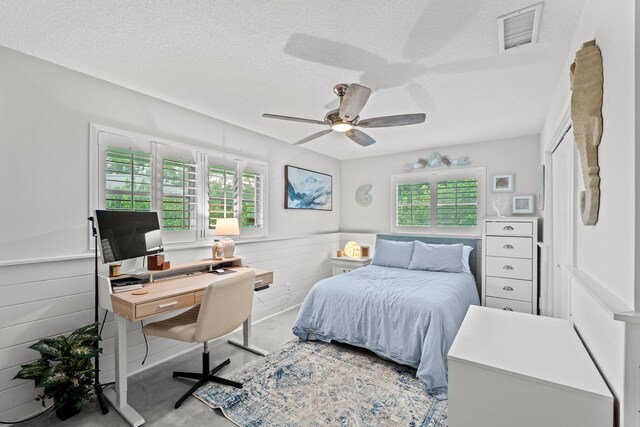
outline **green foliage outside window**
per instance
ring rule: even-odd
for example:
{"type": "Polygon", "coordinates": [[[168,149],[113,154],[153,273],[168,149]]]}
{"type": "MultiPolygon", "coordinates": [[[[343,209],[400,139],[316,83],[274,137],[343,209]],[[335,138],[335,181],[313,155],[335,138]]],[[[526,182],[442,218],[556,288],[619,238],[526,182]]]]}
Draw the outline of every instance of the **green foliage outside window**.
{"type": "Polygon", "coordinates": [[[210,230],[215,228],[217,218],[234,218],[234,200],[235,202],[234,191],[235,168],[226,166],[216,165],[210,165],[208,171],[208,185],[209,225],[210,230]]]}
{"type": "Polygon", "coordinates": [[[408,183],[406,184],[398,184],[396,192],[397,202],[397,208],[396,223],[400,226],[430,226],[431,206],[431,191],[429,183],[408,183]]]}
{"type": "Polygon", "coordinates": [[[432,194],[431,184],[427,182],[396,184],[396,226],[426,227],[431,225],[432,196],[435,200],[435,221],[437,227],[476,227],[478,219],[478,179],[452,179],[439,181],[435,185],[435,194],[432,194]]]}
{"type": "Polygon", "coordinates": [[[137,211],[151,211],[152,171],[152,160],[150,154],[123,149],[109,148],[106,152],[105,170],[106,206],[106,210],[137,211]]]}
{"type": "Polygon", "coordinates": [[[196,166],[191,162],[180,159],[168,158],[163,158],[163,179],[162,200],[163,222],[163,229],[174,230],[189,230],[195,228],[197,195],[196,190],[197,181],[196,166]]]}
{"type": "Polygon", "coordinates": [[[478,183],[476,179],[460,179],[458,180],[449,180],[439,181],[437,185],[437,226],[442,227],[475,227],[477,224],[478,206],[478,183]]]}

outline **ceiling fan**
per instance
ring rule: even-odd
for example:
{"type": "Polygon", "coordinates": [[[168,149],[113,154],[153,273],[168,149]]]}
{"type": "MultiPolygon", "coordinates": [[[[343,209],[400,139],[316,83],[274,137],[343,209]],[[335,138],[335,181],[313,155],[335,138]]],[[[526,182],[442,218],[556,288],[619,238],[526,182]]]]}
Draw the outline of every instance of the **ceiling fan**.
{"type": "Polygon", "coordinates": [[[354,83],[352,84],[337,84],[334,88],[334,93],[341,99],[339,108],[328,112],[324,117],[325,121],[264,113],[262,117],[274,119],[311,123],[330,126],[330,128],[313,134],[296,142],[295,145],[300,145],[327,134],[333,131],[342,132],[349,138],[358,144],[366,147],[376,142],[372,137],[356,128],[372,128],[402,126],[423,123],[426,117],[424,113],[407,114],[372,118],[360,120],[359,114],[367,102],[371,92],[369,88],[354,83]]]}

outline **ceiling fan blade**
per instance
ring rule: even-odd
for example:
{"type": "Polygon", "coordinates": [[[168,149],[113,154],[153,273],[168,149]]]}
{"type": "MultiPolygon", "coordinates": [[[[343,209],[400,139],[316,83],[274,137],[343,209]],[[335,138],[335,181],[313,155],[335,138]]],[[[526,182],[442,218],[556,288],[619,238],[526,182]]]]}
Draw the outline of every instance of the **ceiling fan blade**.
{"type": "Polygon", "coordinates": [[[308,123],[319,124],[324,125],[328,125],[327,123],[323,121],[303,118],[294,117],[290,116],[278,115],[266,113],[265,112],[262,116],[262,117],[281,120],[294,121],[308,123]]]}
{"type": "Polygon", "coordinates": [[[357,123],[357,127],[369,128],[388,127],[409,125],[423,123],[426,118],[426,113],[416,113],[414,114],[409,114],[379,117],[362,120],[357,123]]]}
{"type": "Polygon", "coordinates": [[[300,145],[327,134],[333,131],[332,129],[325,129],[327,130],[320,131],[294,143],[294,145],[300,145]]]}
{"type": "Polygon", "coordinates": [[[349,85],[340,105],[339,116],[346,121],[350,121],[355,119],[364,107],[371,93],[371,89],[354,83],[349,85]]]}
{"type": "Polygon", "coordinates": [[[356,129],[352,129],[344,133],[345,135],[358,144],[365,147],[374,144],[376,141],[371,137],[365,133],[356,129]]]}

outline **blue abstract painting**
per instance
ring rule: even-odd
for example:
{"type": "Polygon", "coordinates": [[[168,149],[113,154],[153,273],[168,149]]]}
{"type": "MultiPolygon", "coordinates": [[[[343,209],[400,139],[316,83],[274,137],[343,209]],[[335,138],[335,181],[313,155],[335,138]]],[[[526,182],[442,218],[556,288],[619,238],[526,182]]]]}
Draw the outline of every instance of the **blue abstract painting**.
{"type": "Polygon", "coordinates": [[[285,208],[290,209],[332,210],[332,177],[329,175],[297,167],[285,165],[285,208]]]}

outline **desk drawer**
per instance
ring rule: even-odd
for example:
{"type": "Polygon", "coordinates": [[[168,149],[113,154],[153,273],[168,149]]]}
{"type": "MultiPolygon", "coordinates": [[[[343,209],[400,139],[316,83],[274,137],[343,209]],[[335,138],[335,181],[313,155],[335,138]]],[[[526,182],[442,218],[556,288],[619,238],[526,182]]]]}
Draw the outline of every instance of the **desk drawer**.
{"type": "Polygon", "coordinates": [[[513,279],[509,279],[486,276],[486,295],[488,296],[504,298],[523,301],[531,302],[532,296],[532,281],[513,279]]]}
{"type": "Polygon", "coordinates": [[[532,280],[532,259],[527,259],[486,256],[486,275],[489,276],[528,280],[532,280]]]}
{"type": "Polygon", "coordinates": [[[186,307],[193,306],[195,303],[194,293],[184,294],[147,303],[137,305],[136,310],[136,318],[141,318],[186,307]]]}
{"type": "Polygon", "coordinates": [[[528,237],[509,237],[487,236],[486,239],[487,245],[486,252],[488,256],[490,256],[524,258],[532,258],[532,238],[528,237]]]}
{"type": "Polygon", "coordinates": [[[205,289],[198,291],[195,292],[194,296],[195,300],[194,301],[195,305],[197,305],[201,304],[203,297],[205,293],[205,289]]]}
{"type": "Polygon", "coordinates": [[[264,285],[273,283],[273,272],[271,271],[255,270],[255,271],[255,286],[262,286],[264,285]]]}
{"type": "Polygon", "coordinates": [[[512,236],[533,236],[533,224],[529,222],[515,222],[501,221],[499,222],[486,222],[486,235],[512,236]]]}
{"type": "Polygon", "coordinates": [[[508,311],[514,311],[524,313],[532,314],[532,303],[528,302],[518,301],[500,298],[486,297],[486,307],[495,308],[508,311]]]}

